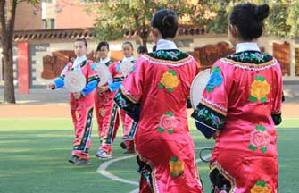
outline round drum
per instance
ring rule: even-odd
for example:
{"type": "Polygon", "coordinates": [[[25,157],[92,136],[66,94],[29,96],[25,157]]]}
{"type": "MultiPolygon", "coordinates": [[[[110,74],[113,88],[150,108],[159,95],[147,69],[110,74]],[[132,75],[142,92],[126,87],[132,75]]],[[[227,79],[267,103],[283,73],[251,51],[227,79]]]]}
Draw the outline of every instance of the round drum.
{"type": "Polygon", "coordinates": [[[211,70],[212,69],[207,69],[198,73],[192,83],[190,90],[190,98],[192,106],[195,109],[197,105],[198,105],[202,98],[203,92],[210,78],[211,70]]]}
{"type": "Polygon", "coordinates": [[[83,75],[81,71],[68,71],[66,75],[64,81],[64,86],[68,91],[68,92],[72,93],[77,92],[81,92],[82,90],[86,85],[86,79],[84,75],[83,75]]]}
{"type": "Polygon", "coordinates": [[[100,80],[98,84],[98,87],[100,87],[104,85],[108,82],[112,80],[112,75],[108,67],[104,64],[97,64],[96,69],[98,76],[100,80]]]}

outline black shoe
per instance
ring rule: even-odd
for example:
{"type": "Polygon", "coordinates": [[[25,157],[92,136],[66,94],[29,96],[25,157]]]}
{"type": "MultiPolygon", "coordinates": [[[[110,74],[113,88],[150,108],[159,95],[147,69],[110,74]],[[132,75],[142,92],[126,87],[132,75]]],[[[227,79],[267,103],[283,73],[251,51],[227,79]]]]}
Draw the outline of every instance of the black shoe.
{"type": "Polygon", "coordinates": [[[82,159],[78,159],[75,163],[75,165],[88,165],[89,164],[89,160],[82,159]]]}
{"type": "Polygon", "coordinates": [[[84,159],[80,159],[78,156],[74,155],[68,160],[68,161],[73,164],[76,165],[88,165],[89,163],[89,161],[84,159]]]}
{"type": "Polygon", "coordinates": [[[74,164],[76,163],[79,158],[78,156],[72,155],[70,159],[68,161],[69,163],[74,164]]]}

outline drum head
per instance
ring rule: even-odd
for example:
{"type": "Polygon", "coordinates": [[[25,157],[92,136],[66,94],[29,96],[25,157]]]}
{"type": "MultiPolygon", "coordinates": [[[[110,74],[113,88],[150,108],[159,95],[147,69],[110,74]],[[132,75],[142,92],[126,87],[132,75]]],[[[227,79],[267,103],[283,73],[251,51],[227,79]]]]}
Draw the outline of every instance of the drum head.
{"type": "Polygon", "coordinates": [[[86,80],[84,76],[81,71],[69,71],[66,75],[64,81],[64,85],[67,90],[72,93],[75,92],[81,92],[84,87],[86,86],[86,80]]]}
{"type": "Polygon", "coordinates": [[[198,105],[202,98],[203,92],[210,78],[211,69],[206,69],[206,70],[199,72],[196,76],[192,83],[190,91],[190,98],[192,106],[195,109],[197,105],[198,105]]]}
{"type": "Polygon", "coordinates": [[[97,64],[96,70],[98,75],[100,79],[99,84],[98,82],[98,87],[100,87],[104,85],[109,81],[113,79],[112,78],[111,72],[110,72],[108,67],[104,64],[97,64]]]}
{"type": "Polygon", "coordinates": [[[120,65],[120,71],[124,77],[126,77],[133,71],[135,63],[134,63],[130,61],[125,61],[127,62],[121,62],[120,65]]]}

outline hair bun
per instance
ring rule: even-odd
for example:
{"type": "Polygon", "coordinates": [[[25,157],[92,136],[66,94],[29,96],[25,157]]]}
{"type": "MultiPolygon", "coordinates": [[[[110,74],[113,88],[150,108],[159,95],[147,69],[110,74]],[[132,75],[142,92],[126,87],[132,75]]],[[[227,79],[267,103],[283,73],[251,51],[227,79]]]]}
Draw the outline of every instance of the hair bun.
{"type": "Polygon", "coordinates": [[[177,20],[176,16],[172,14],[167,14],[169,15],[164,16],[162,20],[162,26],[166,28],[168,28],[172,26],[177,24],[177,20]]]}
{"type": "Polygon", "coordinates": [[[154,15],[151,23],[152,27],[157,29],[161,32],[162,36],[162,38],[166,39],[167,38],[174,38],[176,35],[178,28],[178,19],[177,15],[173,10],[167,9],[162,9],[158,11],[154,14],[154,15]]]}
{"type": "Polygon", "coordinates": [[[269,16],[270,8],[268,4],[261,4],[263,5],[259,5],[255,7],[255,12],[254,14],[256,18],[258,21],[262,21],[269,16]]]}

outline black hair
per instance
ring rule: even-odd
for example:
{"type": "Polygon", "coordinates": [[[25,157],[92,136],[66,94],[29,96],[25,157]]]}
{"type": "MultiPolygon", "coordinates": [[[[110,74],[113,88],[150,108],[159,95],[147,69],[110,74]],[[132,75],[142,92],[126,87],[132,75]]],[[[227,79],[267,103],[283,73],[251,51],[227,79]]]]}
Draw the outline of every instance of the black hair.
{"type": "Polygon", "coordinates": [[[104,41],[100,42],[97,46],[96,51],[100,51],[102,47],[106,47],[108,50],[109,51],[110,50],[109,45],[110,44],[106,41],[104,41]]]}
{"type": "Polygon", "coordinates": [[[259,5],[248,3],[246,4],[239,4],[235,6],[234,7],[232,12],[229,17],[229,20],[231,24],[237,27],[240,37],[245,40],[250,40],[261,37],[263,32],[263,20],[268,17],[270,10],[269,5],[267,4],[259,5]]]}
{"type": "Polygon", "coordinates": [[[133,44],[129,41],[126,41],[122,43],[122,46],[127,45],[129,45],[133,50],[134,48],[133,44]]]}
{"type": "Polygon", "coordinates": [[[86,38],[78,38],[77,37],[76,42],[79,41],[83,42],[87,48],[87,42],[86,38]]]}
{"type": "Polygon", "coordinates": [[[148,52],[147,47],[145,46],[140,45],[137,49],[137,53],[140,54],[147,54],[148,52]]]}
{"type": "Polygon", "coordinates": [[[158,11],[154,14],[154,15],[152,19],[151,24],[153,28],[157,28],[161,33],[162,34],[162,38],[166,39],[167,38],[174,38],[176,35],[178,28],[178,19],[177,15],[173,10],[167,9],[163,9],[158,11]]]}

